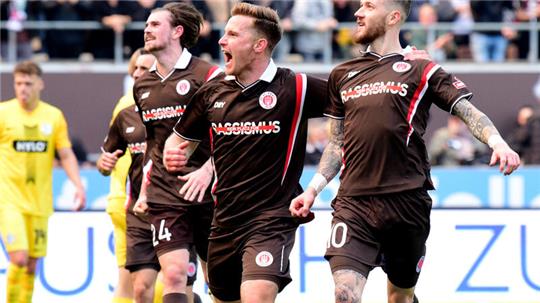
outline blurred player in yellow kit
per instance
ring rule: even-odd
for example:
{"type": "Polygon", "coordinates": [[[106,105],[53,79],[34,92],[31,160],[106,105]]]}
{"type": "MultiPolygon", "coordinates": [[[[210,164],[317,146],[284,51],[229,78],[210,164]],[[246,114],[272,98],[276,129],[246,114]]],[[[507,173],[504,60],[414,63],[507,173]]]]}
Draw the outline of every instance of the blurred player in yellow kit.
{"type": "Polygon", "coordinates": [[[53,212],[52,187],[52,173],[55,151],[57,152],[62,166],[75,187],[75,211],[84,208],[86,200],[84,189],[79,174],[79,167],[68,136],[67,124],[61,110],[41,100],[40,94],[44,87],[41,68],[30,60],[16,64],[13,74],[15,98],[0,103],[0,232],[10,260],[7,275],[7,303],[32,302],[36,264],[38,260],[46,255],[47,245],[48,219],[53,212]]]}

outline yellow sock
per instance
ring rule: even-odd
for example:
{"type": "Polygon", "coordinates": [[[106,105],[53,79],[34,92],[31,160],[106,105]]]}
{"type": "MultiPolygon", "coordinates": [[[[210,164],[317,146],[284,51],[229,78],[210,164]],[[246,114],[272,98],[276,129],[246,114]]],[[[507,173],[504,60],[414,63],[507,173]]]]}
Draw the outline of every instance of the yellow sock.
{"type": "Polygon", "coordinates": [[[22,283],[23,275],[26,270],[26,267],[20,267],[16,265],[10,263],[8,267],[7,276],[7,303],[19,303],[19,297],[22,283]]]}
{"type": "Polygon", "coordinates": [[[156,280],[155,285],[155,289],[153,303],[162,303],[163,291],[164,285],[160,278],[158,277],[156,280]]]}
{"type": "Polygon", "coordinates": [[[29,273],[25,271],[22,276],[22,280],[19,298],[21,303],[31,303],[33,294],[34,286],[35,274],[33,273],[29,273]]]}
{"type": "Polygon", "coordinates": [[[112,299],[112,303],[132,303],[133,301],[132,299],[128,298],[115,297],[112,299]]]}

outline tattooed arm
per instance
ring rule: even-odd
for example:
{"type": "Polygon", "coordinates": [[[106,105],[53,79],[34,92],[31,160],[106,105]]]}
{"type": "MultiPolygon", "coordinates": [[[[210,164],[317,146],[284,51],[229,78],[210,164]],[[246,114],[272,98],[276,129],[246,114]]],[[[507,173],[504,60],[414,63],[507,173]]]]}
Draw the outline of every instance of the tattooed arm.
{"type": "Polygon", "coordinates": [[[453,114],[461,118],[475,137],[482,142],[489,145],[493,150],[490,165],[494,165],[499,162],[499,170],[506,175],[510,174],[517,169],[520,163],[519,157],[508,145],[502,138],[494,125],[488,117],[484,113],[479,110],[466,99],[461,99],[454,105],[453,114]]]}
{"type": "Polygon", "coordinates": [[[289,210],[293,216],[304,217],[309,215],[311,206],[313,205],[315,198],[322,190],[326,185],[330,181],[336,176],[340,169],[342,162],[342,152],[344,132],[344,124],[343,120],[334,119],[330,119],[330,136],[328,145],[324,149],[319,165],[318,170],[306,189],[302,194],[292,200],[289,210]]]}

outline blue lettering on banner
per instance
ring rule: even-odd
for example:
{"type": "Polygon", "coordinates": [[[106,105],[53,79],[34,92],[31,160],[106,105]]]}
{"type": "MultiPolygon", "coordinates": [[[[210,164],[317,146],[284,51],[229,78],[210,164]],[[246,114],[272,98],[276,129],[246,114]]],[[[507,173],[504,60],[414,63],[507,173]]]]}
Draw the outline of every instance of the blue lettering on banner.
{"type": "MultiPolygon", "coordinates": [[[[111,232],[108,239],[108,244],[109,250],[112,254],[113,257],[115,257],[114,232],[111,232]]],[[[115,288],[113,285],[109,284],[108,287],[110,292],[114,292],[115,288]]]]}
{"type": "Polygon", "coordinates": [[[67,296],[74,295],[83,292],[90,284],[93,278],[94,268],[94,228],[89,227],[87,231],[87,243],[88,247],[87,268],[87,274],[86,279],[81,286],[72,290],[63,290],[57,289],[50,285],[46,279],[45,274],[45,259],[40,259],[38,263],[38,270],[40,279],[42,284],[45,289],[51,293],[58,295],[67,296]]]}
{"type": "Polygon", "coordinates": [[[527,266],[526,267],[527,261],[527,251],[526,238],[527,228],[525,225],[521,225],[520,241],[521,255],[521,268],[524,280],[530,287],[537,291],[540,291],[540,287],[539,285],[534,283],[530,277],[528,273],[527,266]]]}
{"type": "Polygon", "coordinates": [[[305,294],[306,290],[306,264],[310,262],[324,262],[325,260],[323,256],[309,256],[305,253],[306,251],[306,244],[305,227],[300,225],[299,232],[299,249],[300,283],[300,292],[305,294]]]}

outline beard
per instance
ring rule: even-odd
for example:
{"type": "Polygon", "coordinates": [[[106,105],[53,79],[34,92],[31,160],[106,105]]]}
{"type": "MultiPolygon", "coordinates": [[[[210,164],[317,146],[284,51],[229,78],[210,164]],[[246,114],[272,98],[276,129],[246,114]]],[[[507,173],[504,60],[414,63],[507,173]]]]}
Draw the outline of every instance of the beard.
{"type": "Polygon", "coordinates": [[[384,20],[380,20],[371,26],[364,26],[364,29],[356,32],[353,38],[354,42],[360,44],[364,45],[368,45],[378,38],[382,36],[387,32],[385,27],[384,20]]]}

